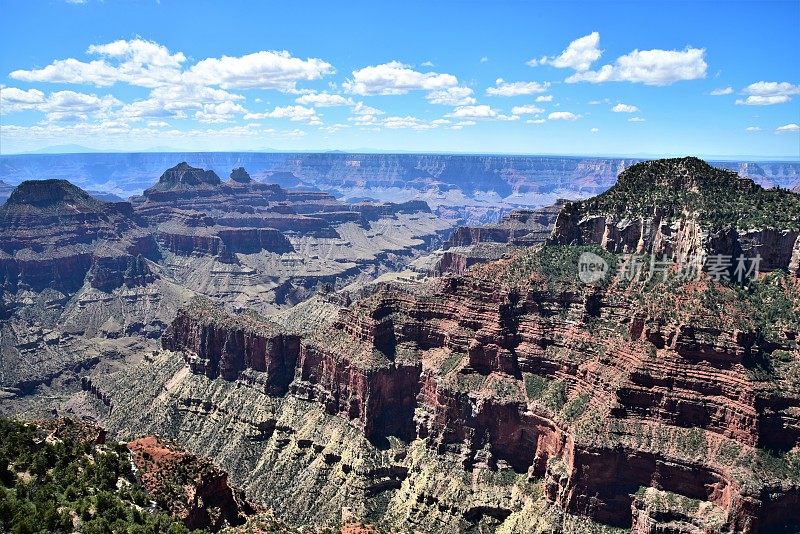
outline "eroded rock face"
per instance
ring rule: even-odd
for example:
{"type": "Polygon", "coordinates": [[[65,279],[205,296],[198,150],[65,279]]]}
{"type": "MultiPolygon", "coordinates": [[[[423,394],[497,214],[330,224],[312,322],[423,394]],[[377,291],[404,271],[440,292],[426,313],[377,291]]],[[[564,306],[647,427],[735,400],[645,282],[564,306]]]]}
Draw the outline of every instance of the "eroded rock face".
{"type": "Polygon", "coordinates": [[[152,435],[132,441],[128,445],[141,484],[161,507],[183,522],[190,529],[207,529],[215,532],[227,526],[236,526],[245,523],[247,517],[257,512],[257,507],[246,500],[242,492],[228,484],[228,475],[214,466],[210,460],[192,454],[175,445],[168,445],[152,435]]]}
{"type": "Polygon", "coordinates": [[[78,290],[90,269],[98,288],[109,290],[124,284],[138,284],[152,275],[142,257],[154,258],[157,254],[157,248],[144,223],[135,216],[129,202],[105,203],[92,198],[89,194],[64,180],[25,181],[14,190],[6,203],[0,209],[0,267],[5,288],[14,293],[21,287],[39,291],[48,287],[69,293],[78,290]]]}
{"type": "MultiPolygon", "coordinates": [[[[782,373],[765,382],[750,378],[748,370],[756,353],[766,350],[753,335],[724,324],[704,325],[700,317],[685,316],[676,323],[660,313],[642,314],[635,299],[612,289],[548,290],[533,284],[523,291],[498,287],[498,273],[492,265],[483,275],[446,278],[420,292],[382,290],[344,310],[330,328],[317,336],[304,337],[292,351],[258,349],[297,367],[288,394],[323,406],[326,412],[349,420],[374,441],[393,435],[407,441],[423,440],[435,450],[459,450],[464,470],[510,466],[514,471],[544,480],[545,496],[566,511],[616,526],[644,528],[644,512],[635,510],[633,496],[641,488],[652,488],[706,503],[721,511],[721,525],[742,532],[755,532],[761,527],[788,519],[786,503],[798,498],[800,487],[743,460],[761,449],[788,451],[800,445],[800,390],[782,373]]],[[[258,384],[252,347],[274,346],[275,325],[246,322],[248,330],[269,332],[249,341],[234,334],[237,319],[208,311],[207,303],[182,314],[172,328],[184,334],[166,336],[164,347],[182,352],[190,363],[200,360],[239,371],[226,379],[258,384]]],[[[796,363],[800,356],[792,341],[798,332],[791,330],[771,342],[796,363]]],[[[205,372],[206,367],[191,366],[194,372],[205,372]]]]}
{"type": "Polygon", "coordinates": [[[636,164],[621,173],[617,184],[605,193],[589,200],[567,204],[558,217],[552,237],[553,242],[564,244],[597,244],[614,253],[647,253],[673,261],[681,257],[705,258],[711,255],[761,257],[760,270],[788,269],[800,236],[800,199],[783,190],[765,190],[748,178],[740,178],[733,172],[715,168],[696,158],[684,158],[636,164]]]}

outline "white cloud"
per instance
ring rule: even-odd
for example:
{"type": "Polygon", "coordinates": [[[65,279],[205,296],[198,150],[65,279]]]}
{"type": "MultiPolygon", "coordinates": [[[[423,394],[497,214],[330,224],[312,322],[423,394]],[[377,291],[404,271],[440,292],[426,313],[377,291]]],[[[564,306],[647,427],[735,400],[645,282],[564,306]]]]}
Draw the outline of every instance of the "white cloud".
{"type": "Polygon", "coordinates": [[[598,83],[613,81],[624,81],[658,86],[669,85],[678,81],[706,78],[707,65],[704,59],[705,49],[687,48],[681,51],[677,50],[635,50],[616,59],[613,64],[606,64],[596,71],[589,70],[575,73],[566,79],[567,83],[585,82],[598,83]]]}
{"type": "Polygon", "coordinates": [[[163,121],[148,121],[146,125],[150,128],[163,128],[171,126],[167,122],[163,121]]]}
{"type": "Polygon", "coordinates": [[[324,107],[345,106],[353,104],[352,100],[346,98],[340,95],[322,92],[320,93],[307,93],[295,99],[295,102],[302,105],[311,105],[315,107],[324,107]]]}
{"type": "Polygon", "coordinates": [[[303,121],[313,125],[316,124],[322,124],[314,109],[298,105],[290,105],[282,107],[278,106],[271,111],[262,113],[248,113],[244,115],[244,120],[258,120],[267,118],[286,119],[293,121],[303,121]]]}
{"type": "Polygon", "coordinates": [[[769,82],[761,81],[749,85],[743,89],[743,93],[749,95],[746,99],[736,99],[736,105],[771,105],[787,103],[791,101],[791,97],[800,93],[800,87],[787,82],[769,82]]]}
{"type": "Polygon", "coordinates": [[[362,102],[358,102],[353,108],[353,113],[357,115],[368,116],[382,115],[384,112],[376,108],[366,105],[362,102]]]}
{"type": "Polygon", "coordinates": [[[554,99],[552,95],[541,95],[536,97],[535,101],[538,102],[550,102],[554,99]]]}
{"type": "Polygon", "coordinates": [[[709,94],[712,96],[720,96],[732,94],[734,92],[732,87],[726,87],[724,88],[719,88],[712,90],[709,94]]]}
{"type": "Polygon", "coordinates": [[[450,74],[441,74],[433,72],[423,73],[413,70],[409,66],[396,61],[374,66],[369,66],[352,72],[353,78],[341,84],[348,92],[361,95],[401,95],[413,90],[427,90],[431,91],[451,87],[458,85],[458,81],[456,77],[450,74]]]}
{"type": "Polygon", "coordinates": [[[530,119],[525,122],[528,124],[542,124],[546,122],[546,120],[544,119],[530,119]]]}
{"type": "Polygon", "coordinates": [[[545,64],[560,68],[571,68],[577,71],[585,71],[589,69],[592,63],[598,59],[602,54],[602,50],[599,49],[599,41],[600,37],[598,32],[592,32],[592,33],[572,41],[564,51],[560,55],[553,57],[543,57],[539,60],[533,59],[526,63],[530,66],[545,65],[545,64]]]}
{"type": "Polygon", "coordinates": [[[472,88],[458,86],[429,92],[426,98],[430,103],[451,106],[461,106],[475,104],[477,100],[472,96],[473,92],[472,88]]]}
{"type": "Polygon", "coordinates": [[[641,117],[632,117],[628,119],[628,122],[645,122],[645,119],[641,117]]]}
{"type": "Polygon", "coordinates": [[[612,108],[612,112],[619,113],[634,113],[639,111],[638,107],[634,105],[630,105],[622,103],[619,103],[612,108]]]}
{"type": "Polygon", "coordinates": [[[498,113],[488,105],[471,105],[467,106],[462,106],[455,109],[450,115],[457,118],[493,118],[497,117],[498,113]]]}
{"type": "Polygon", "coordinates": [[[312,58],[304,60],[293,57],[286,51],[261,51],[239,57],[205,58],[186,70],[181,69],[187,58],[182,52],[171,53],[164,45],[136,38],[132,40],[120,40],[109,43],[89,46],[86,54],[101,56],[96,60],[86,62],[73,58],[58,60],[41,69],[13,71],[9,76],[22,81],[83,84],[99,86],[110,86],[120,82],[135,86],[151,88],[173,85],[218,86],[225,88],[254,88],[275,89],[286,92],[296,91],[297,82],[317,79],[334,72],[333,66],[323,60],[312,58]]]}
{"type": "Polygon", "coordinates": [[[397,116],[393,116],[383,119],[382,124],[385,127],[391,129],[402,129],[425,130],[436,128],[438,124],[433,124],[417,118],[410,116],[401,117],[397,116]]]}
{"type": "Polygon", "coordinates": [[[596,128],[591,128],[590,131],[592,133],[598,133],[600,131],[599,128],[598,128],[594,127],[596,128]]]}
{"type": "Polygon", "coordinates": [[[789,133],[800,132],[800,126],[794,123],[790,123],[776,128],[775,133],[789,133]]]}
{"type": "Polygon", "coordinates": [[[489,59],[488,56],[482,56],[479,61],[481,64],[486,63],[490,60],[489,59]]]}
{"type": "Polygon", "coordinates": [[[187,79],[205,85],[218,85],[223,88],[248,88],[275,89],[285,92],[295,92],[297,82],[317,80],[334,72],[332,65],[320,59],[310,58],[304,60],[292,56],[289,52],[285,51],[261,51],[238,57],[207,58],[192,66],[187,73],[187,79]]]}
{"type": "Polygon", "coordinates": [[[501,78],[498,78],[495,83],[495,87],[491,87],[486,90],[486,94],[492,96],[503,96],[507,97],[533,94],[547,91],[550,85],[549,82],[540,83],[536,82],[507,82],[501,78]]]}
{"type": "Polygon", "coordinates": [[[23,111],[35,111],[45,113],[48,121],[75,121],[88,119],[88,114],[101,113],[107,113],[113,108],[123,104],[110,94],[100,97],[94,94],[87,94],[69,90],[53,92],[47,97],[43,92],[36,89],[24,90],[11,87],[1,87],[0,92],[0,113],[5,114],[23,111]]]}
{"type": "Polygon", "coordinates": [[[239,104],[229,101],[216,104],[205,104],[202,110],[195,113],[195,118],[199,121],[205,123],[218,123],[231,122],[236,114],[244,114],[248,113],[246,109],[239,104]]]}
{"type": "Polygon", "coordinates": [[[512,113],[515,115],[532,114],[536,114],[541,113],[545,110],[534,105],[526,105],[522,106],[517,106],[512,109],[512,113]]]}
{"type": "Polygon", "coordinates": [[[145,87],[153,87],[176,82],[181,76],[180,66],[186,59],[182,52],[171,54],[167,48],[157,43],[140,39],[134,39],[129,41],[120,40],[105,44],[88,46],[87,53],[102,56],[102,59],[85,62],[72,58],[57,60],[42,69],[26,70],[16,70],[10,73],[10,78],[31,82],[68,83],[101,86],[111,86],[118,82],[145,87]]]}
{"type": "Polygon", "coordinates": [[[40,105],[45,103],[45,96],[43,92],[37,89],[23,90],[13,87],[0,87],[0,113],[4,114],[27,110],[35,109],[40,105]]]}
{"type": "Polygon", "coordinates": [[[429,60],[422,63],[421,62],[421,66],[426,67],[434,67],[434,63],[431,61],[429,60]]]}
{"type": "Polygon", "coordinates": [[[761,131],[761,128],[757,126],[750,126],[745,129],[746,132],[756,132],[761,131]]]}
{"type": "Polygon", "coordinates": [[[548,120],[561,120],[572,121],[576,120],[581,116],[575,114],[571,112],[565,112],[561,111],[559,112],[553,112],[548,115],[548,120]]]}
{"type": "Polygon", "coordinates": [[[761,106],[781,104],[790,102],[791,98],[787,95],[774,95],[768,96],[750,95],[745,100],[737,99],[735,103],[738,105],[757,105],[761,106]]]}
{"type": "Polygon", "coordinates": [[[601,100],[593,100],[588,102],[589,105],[597,105],[605,103],[606,104],[610,104],[610,100],[607,98],[605,98],[601,100]]]}
{"type": "Polygon", "coordinates": [[[477,124],[477,122],[472,120],[461,120],[456,123],[450,127],[452,130],[460,130],[464,128],[465,127],[473,126],[477,124]]]}
{"type": "Polygon", "coordinates": [[[518,120],[520,118],[516,114],[508,115],[503,114],[492,108],[488,105],[470,105],[457,107],[449,116],[461,119],[486,119],[508,121],[518,120]]]}

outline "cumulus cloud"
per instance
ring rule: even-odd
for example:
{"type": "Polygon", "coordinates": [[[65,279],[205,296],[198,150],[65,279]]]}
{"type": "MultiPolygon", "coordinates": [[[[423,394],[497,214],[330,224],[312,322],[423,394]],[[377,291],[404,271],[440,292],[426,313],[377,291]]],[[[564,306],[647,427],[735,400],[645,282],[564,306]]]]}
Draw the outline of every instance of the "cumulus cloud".
{"type": "Polygon", "coordinates": [[[426,67],[434,67],[434,63],[433,62],[428,60],[422,63],[421,62],[421,66],[426,67]]]}
{"type": "Polygon", "coordinates": [[[40,69],[12,71],[9,76],[14,79],[30,82],[43,82],[93,85],[98,87],[111,86],[118,82],[144,87],[153,87],[174,82],[181,77],[181,65],[187,60],[182,52],[173,54],[164,46],[154,42],[140,39],[120,40],[105,44],[88,46],[87,54],[102,56],[101,59],[85,62],[72,58],[57,60],[40,69]]]}
{"type": "Polygon", "coordinates": [[[741,91],[745,94],[748,95],[746,99],[736,99],[736,105],[771,105],[787,103],[791,101],[791,97],[800,93],[800,87],[787,82],[770,82],[760,81],[749,85],[741,91]]]}
{"type": "Polygon", "coordinates": [[[430,103],[451,106],[461,106],[475,104],[476,100],[473,96],[473,91],[471,88],[458,86],[429,92],[426,98],[430,103]]]}
{"type": "Polygon", "coordinates": [[[503,114],[488,105],[470,105],[458,107],[448,116],[461,119],[484,119],[508,121],[518,120],[520,118],[516,114],[508,115],[503,114]]]}
{"type": "Polygon", "coordinates": [[[515,115],[532,114],[536,114],[541,113],[545,110],[534,105],[526,105],[522,106],[517,106],[512,109],[512,113],[515,115]]]}
{"type": "Polygon", "coordinates": [[[591,128],[590,131],[592,133],[598,133],[600,131],[599,128],[598,128],[594,127],[596,128],[591,128]]]}
{"type": "Polygon", "coordinates": [[[45,113],[48,121],[69,121],[86,120],[90,114],[107,113],[113,108],[123,104],[111,95],[100,96],[67,90],[54,92],[47,96],[42,91],[35,89],[26,90],[10,87],[1,87],[0,92],[0,113],[5,114],[23,111],[36,111],[45,113]]]}
{"type": "Polygon", "coordinates": [[[498,78],[495,83],[495,87],[491,87],[486,90],[486,94],[492,96],[503,96],[507,97],[533,94],[546,92],[550,86],[549,82],[540,83],[536,82],[507,82],[501,78],[498,78]]]}
{"type": "Polygon", "coordinates": [[[549,65],[559,68],[571,68],[577,71],[584,71],[588,70],[593,62],[600,58],[603,52],[599,48],[599,43],[600,37],[598,32],[593,32],[590,34],[579,38],[571,42],[558,56],[550,57],[545,56],[539,59],[533,59],[527,62],[528,66],[549,65]]]}
{"type": "Polygon", "coordinates": [[[541,95],[536,97],[535,101],[538,102],[550,102],[554,99],[552,95],[541,95]]]}
{"type": "Polygon", "coordinates": [[[732,94],[734,92],[732,87],[726,87],[724,88],[719,88],[712,90],[709,94],[712,96],[720,96],[732,94]]]}
{"type": "Polygon", "coordinates": [[[761,131],[761,128],[757,126],[750,126],[745,129],[746,132],[756,132],[761,131]]]}
{"type": "Polygon", "coordinates": [[[800,132],[800,125],[794,123],[790,123],[776,128],[775,133],[791,133],[800,132]]]}
{"type": "Polygon", "coordinates": [[[324,107],[345,106],[353,104],[352,100],[346,98],[340,95],[322,92],[320,93],[307,93],[295,99],[295,102],[302,105],[310,105],[316,107],[324,107]]]}
{"type": "Polygon", "coordinates": [[[412,116],[407,116],[403,117],[397,116],[391,116],[382,120],[382,126],[391,129],[402,129],[425,130],[436,128],[439,125],[431,123],[412,116]]]}
{"type": "Polygon", "coordinates": [[[342,84],[346,91],[360,95],[401,95],[413,90],[425,90],[432,91],[457,86],[458,82],[457,78],[450,74],[430,72],[424,73],[417,71],[398,61],[391,62],[379,65],[366,67],[352,72],[352,78],[342,84]]]}
{"type": "Polygon", "coordinates": [[[498,114],[495,110],[488,105],[471,105],[467,106],[462,106],[455,109],[450,115],[457,118],[495,118],[498,114]]]}
{"type": "Polygon", "coordinates": [[[628,119],[628,122],[645,122],[645,119],[641,117],[632,117],[628,119]]]}
{"type": "Polygon", "coordinates": [[[288,119],[292,121],[298,121],[307,122],[312,125],[317,124],[322,124],[314,109],[298,105],[290,105],[288,106],[276,106],[272,111],[260,113],[248,113],[244,115],[244,120],[258,120],[267,118],[284,119],[288,119]]]}
{"type": "Polygon", "coordinates": [[[239,104],[229,101],[216,104],[205,104],[202,110],[195,112],[195,118],[199,121],[205,123],[218,123],[231,122],[236,115],[242,115],[247,113],[247,110],[239,104]]]}
{"type": "Polygon", "coordinates": [[[630,105],[622,103],[619,103],[612,108],[612,111],[616,113],[634,113],[639,111],[638,107],[634,105],[630,105]]]}
{"type": "Polygon", "coordinates": [[[302,59],[293,57],[288,51],[261,51],[238,57],[207,58],[192,66],[187,75],[188,79],[204,85],[218,85],[224,89],[237,88],[249,88],[274,89],[285,92],[294,92],[298,81],[310,81],[319,79],[334,72],[332,65],[320,59],[314,58],[302,59]]]}
{"type": "Polygon", "coordinates": [[[530,119],[525,122],[528,124],[542,124],[546,122],[546,120],[544,119],[530,119]]]}
{"type": "Polygon", "coordinates": [[[43,92],[37,89],[23,90],[13,87],[0,87],[0,113],[4,114],[34,109],[45,102],[45,96],[43,92]]]}
{"type": "Polygon", "coordinates": [[[683,50],[663,50],[659,49],[645,50],[635,50],[616,59],[614,63],[604,65],[598,70],[577,71],[566,79],[567,83],[585,82],[594,83],[600,83],[612,81],[622,81],[657,86],[669,85],[678,81],[706,78],[707,65],[704,58],[705,49],[687,48],[683,50]]]}
{"type": "Polygon", "coordinates": [[[548,115],[547,120],[559,120],[572,121],[576,120],[581,116],[575,114],[571,112],[566,112],[561,111],[557,112],[553,112],[548,115]]]}
{"type": "Polygon", "coordinates": [[[164,46],[155,42],[136,38],[131,40],[120,40],[109,43],[89,46],[86,53],[101,58],[87,62],[72,58],[57,60],[40,69],[26,70],[16,70],[10,73],[11,78],[31,82],[41,82],[83,84],[103,87],[120,83],[149,88],[171,85],[196,85],[219,86],[224,89],[235,88],[251,88],[274,89],[286,92],[295,92],[297,82],[317,79],[334,72],[332,65],[320,59],[314,58],[302,59],[294,57],[287,51],[261,51],[237,57],[206,58],[193,65],[187,70],[182,69],[187,57],[182,52],[172,53],[164,46]]]}
{"type": "Polygon", "coordinates": [[[358,102],[352,109],[353,113],[357,115],[368,116],[382,115],[384,112],[376,108],[366,105],[362,102],[358,102]]]}

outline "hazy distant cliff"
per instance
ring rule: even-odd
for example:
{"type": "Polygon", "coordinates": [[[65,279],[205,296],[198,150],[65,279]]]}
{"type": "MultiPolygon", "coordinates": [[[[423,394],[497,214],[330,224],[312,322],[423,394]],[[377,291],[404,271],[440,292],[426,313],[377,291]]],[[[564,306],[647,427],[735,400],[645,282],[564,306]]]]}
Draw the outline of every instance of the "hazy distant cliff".
{"type": "MultiPolygon", "coordinates": [[[[119,154],[20,155],[0,157],[0,179],[12,184],[35,178],[64,178],[86,189],[109,191],[124,196],[138,194],[152,183],[152,179],[177,161],[186,161],[193,166],[211,170],[220,176],[226,176],[231,168],[245,166],[254,180],[290,187],[317,188],[343,198],[370,198],[394,202],[423,198],[441,216],[475,224],[495,222],[514,207],[551,205],[558,198],[584,198],[598,194],[610,187],[619,173],[637,161],[629,159],[496,155],[297,153],[169,153],[119,154]]],[[[717,166],[730,168],[766,187],[792,187],[800,178],[800,163],[769,163],[727,162],[717,166]]]]}

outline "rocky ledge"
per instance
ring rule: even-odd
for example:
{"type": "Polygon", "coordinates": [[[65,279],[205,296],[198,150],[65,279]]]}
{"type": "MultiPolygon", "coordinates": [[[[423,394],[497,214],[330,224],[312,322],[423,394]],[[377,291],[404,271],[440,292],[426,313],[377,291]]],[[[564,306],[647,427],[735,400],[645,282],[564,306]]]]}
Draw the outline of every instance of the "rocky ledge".
{"type": "Polygon", "coordinates": [[[800,197],[780,189],[764,189],[748,178],[740,178],[735,172],[714,168],[696,157],[645,162],[633,165],[620,174],[617,184],[603,194],[581,202],[568,203],[556,221],[553,242],[565,244],[597,243],[607,250],[619,253],[649,253],[673,261],[681,257],[705,257],[719,255],[736,258],[740,255],[747,257],[761,256],[761,270],[790,269],[796,274],[800,268],[800,197]]]}
{"type": "MultiPolygon", "coordinates": [[[[729,312],[756,320],[739,324],[708,308],[707,299],[728,301],[734,290],[723,286],[685,287],[674,293],[675,303],[660,301],[661,286],[645,296],[650,304],[642,306],[635,294],[618,287],[582,288],[572,284],[544,287],[541,271],[559,263],[538,255],[569,253],[557,247],[490,264],[463,277],[446,278],[417,292],[383,290],[344,309],[329,330],[299,338],[260,318],[229,316],[200,300],[181,313],[163,339],[165,348],[183,352],[193,372],[217,376],[254,385],[271,394],[288,394],[323,405],[327,412],[351,421],[375,442],[392,435],[409,442],[423,440],[436,450],[459,450],[463,469],[506,467],[544,480],[546,497],[567,511],[622,528],[658,522],[658,514],[636,495],[650,489],[694,501],[717,510],[718,528],[751,533],[792,519],[791,509],[800,502],[800,479],[792,471],[800,438],[800,391],[794,378],[800,369],[796,322],[781,317],[772,328],[757,324],[758,313],[753,307],[729,312]]],[[[764,282],[769,291],[798,305],[798,279],[779,277],[764,282]]],[[[691,513],[671,510],[688,528],[700,521],[691,513]]]]}
{"type": "Polygon", "coordinates": [[[180,520],[190,529],[205,529],[215,532],[224,527],[244,524],[248,517],[259,511],[257,506],[247,501],[241,491],[229,486],[227,474],[215,467],[209,459],[196,456],[182,449],[175,444],[167,444],[152,435],[132,441],[127,445],[140,483],[162,509],[168,510],[173,517],[180,520]]]}
{"type": "Polygon", "coordinates": [[[50,287],[70,294],[82,286],[88,273],[94,287],[107,291],[125,284],[131,286],[143,283],[154,276],[148,269],[145,258],[155,259],[158,255],[158,249],[144,222],[135,215],[130,204],[126,202],[108,203],[97,200],[84,191],[64,180],[25,181],[15,188],[8,200],[0,209],[0,278],[6,291],[16,292],[19,287],[38,291],[50,287]]]}

